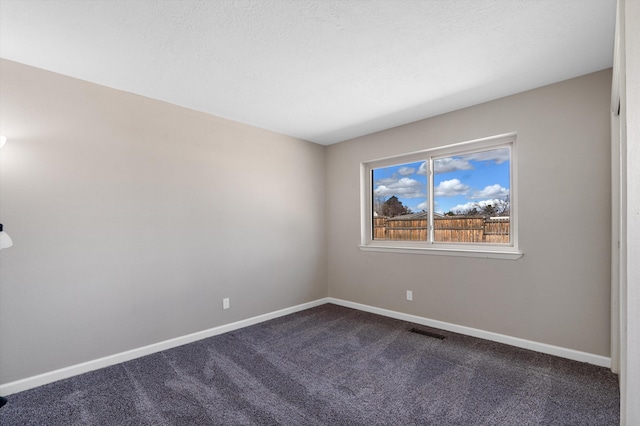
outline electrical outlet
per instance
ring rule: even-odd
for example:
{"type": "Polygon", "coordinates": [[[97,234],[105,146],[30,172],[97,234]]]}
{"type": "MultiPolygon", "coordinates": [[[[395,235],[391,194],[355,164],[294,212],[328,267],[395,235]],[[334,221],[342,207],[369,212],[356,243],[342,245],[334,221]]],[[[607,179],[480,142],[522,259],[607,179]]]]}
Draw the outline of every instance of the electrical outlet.
{"type": "Polygon", "coordinates": [[[229,309],[230,305],[230,301],[229,298],[223,298],[223,309],[229,309]]]}
{"type": "Polygon", "coordinates": [[[413,299],[413,292],[409,290],[407,290],[406,293],[406,298],[408,301],[412,301],[413,299]]]}

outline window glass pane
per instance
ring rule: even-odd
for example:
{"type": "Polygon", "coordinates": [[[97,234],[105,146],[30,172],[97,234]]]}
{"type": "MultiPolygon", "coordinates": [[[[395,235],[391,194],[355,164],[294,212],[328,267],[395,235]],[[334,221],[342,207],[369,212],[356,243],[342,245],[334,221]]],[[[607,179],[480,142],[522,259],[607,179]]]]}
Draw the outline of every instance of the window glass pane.
{"type": "Polygon", "coordinates": [[[427,165],[425,161],[415,162],[375,169],[372,170],[372,219],[373,223],[372,232],[372,239],[379,240],[428,241],[427,165]]]}
{"type": "Polygon", "coordinates": [[[510,243],[510,172],[511,152],[509,146],[474,153],[434,158],[434,242],[469,243],[510,243]]]}

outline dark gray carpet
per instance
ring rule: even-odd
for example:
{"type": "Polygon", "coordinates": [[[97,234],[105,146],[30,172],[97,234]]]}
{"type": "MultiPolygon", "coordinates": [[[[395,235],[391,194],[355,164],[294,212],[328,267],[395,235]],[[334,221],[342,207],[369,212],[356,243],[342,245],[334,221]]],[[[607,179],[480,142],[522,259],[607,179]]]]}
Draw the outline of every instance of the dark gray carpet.
{"type": "Polygon", "coordinates": [[[401,425],[619,425],[619,398],[617,378],[607,369],[421,326],[328,304],[257,325],[9,396],[9,402],[0,411],[0,425],[11,425],[401,425]],[[447,336],[444,340],[408,332],[413,327],[447,336]]]}

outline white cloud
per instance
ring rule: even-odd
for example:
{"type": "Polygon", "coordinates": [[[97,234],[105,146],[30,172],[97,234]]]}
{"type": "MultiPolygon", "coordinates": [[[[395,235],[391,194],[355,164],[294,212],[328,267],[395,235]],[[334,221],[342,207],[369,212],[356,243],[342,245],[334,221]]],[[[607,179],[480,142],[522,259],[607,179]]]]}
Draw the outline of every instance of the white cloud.
{"type": "Polygon", "coordinates": [[[416,169],[415,168],[403,166],[398,169],[398,173],[401,175],[406,176],[415,173],[416,169]]]}
{"type": "Polygon", "coordinates": [[[377,186],[374,190],[374,196],[395,196],[407,198],[413,198],[426,197],[426,194],[424,190],[425,184],[411,178],[404,177],[397,180],[395,179],[384,179],[384,183],[377,186]]]}
{"type": "Polygon", "coordinates": [[[470,170],[474,168],[467,160],[460,157],[447,157],[445,158],[441,158],[434,161],[434,169],[435,173],[445,173],[458,170],[470,170]]]}
{"type": "Polygon", "coordinates": [[[469,199],[495,198],[506,198],[509,194],[509,189],[505,188],[498,184],[487,186],[482,190],[473,192],[469,199]]]}
{"type": "Polygon", "coordinates": [[[420,175],[427,175],[427,163],[425,162],[421,163],[421,164],[417,173],[420,175]]]}
{"type": "Polygon", "coordinates": [[[510,155],[509,148],[499,148],[501,149],[496,149],[465,155],[464,159],[468,161],[493,161],[497,164],[500,164],[510,159],[510,155]]]}
{"type": "MultiPolygon", "coordinates": [[[[434,169],[435,173],[445,173],[460,170],[471,170],[475,167],[469,162],[474,161],[492,161],[496,164],[500,164],[510,160],[510,152],[508,148],[501,148],[464,155],[441,158],[434,161],[434,169]]],[[[422,165],[420,169],[422,171],[422,165]]]]}
{"type": "Polygon", "coordinates": [[[476,202],[468,202],[468,203],[456,205],[449,210],[452,212],[463,212],[472,209],[472,208],[477,206],[476,202]]]}
{"type": "Polygon", "coordinates": [[[417,205],[416,208],[412,211],[420,212],[424,210],[425,211],[429,210],[428,209],[428,205],[427,201],[426,201],[417,205]]]}
{"type": "Polygon", "coordinates": [[[379,186],[389,186],[394,184],[397,183],[398,179],[393,177],[389,177],[385,178],[382,178],[376,181],[375,184],[379,186]]]}
{"type": "Polygon", "coordinates": [[[464,204],[460,204],[455,206],[450,209],[450,211],[455,212],[463,212],[471,209],[477,207],[483,208],[488,205],[497,206],[508,205],[506,201],[502,199],[486,199],[488,200],[483,200],[475,202],[471,201],[464,204]]]}
{"type": "Polygon", "coordinates": [[[459,179],[452,179],[450,180],[443,181],[434,189],[434,195],[436,196],[451,197],[459,195],[464,195],[469,191],[470,187],[467,185],[461,183],[459,179]]]}
{"type": "Polygon", "coordinates": [[[411,186],[420,185],[420,184],[417,180],[410,178],[404,177],[400,179],[399,180],[397,184],[399,186],[411,186]]]}

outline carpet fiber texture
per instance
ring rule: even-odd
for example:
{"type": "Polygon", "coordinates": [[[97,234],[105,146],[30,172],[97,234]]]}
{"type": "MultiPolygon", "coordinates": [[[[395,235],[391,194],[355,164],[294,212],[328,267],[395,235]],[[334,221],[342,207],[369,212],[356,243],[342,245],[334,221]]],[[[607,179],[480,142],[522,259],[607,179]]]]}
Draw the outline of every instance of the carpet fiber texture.
{"type": "Polygon", "coordinates": [[[457,425],[619,425],[619,398],[617,378],[607,369],[337,306],[327,304],[301,312],[9,396],[7,405],[0,409],[0,425],[457,425]],[[409,331],[412,327],[446,337],[441,339],[409,331]]]}

